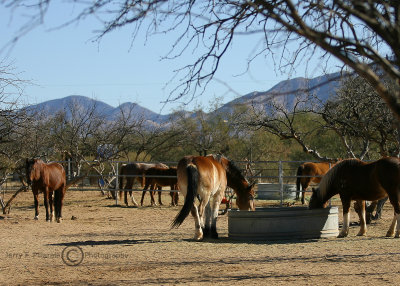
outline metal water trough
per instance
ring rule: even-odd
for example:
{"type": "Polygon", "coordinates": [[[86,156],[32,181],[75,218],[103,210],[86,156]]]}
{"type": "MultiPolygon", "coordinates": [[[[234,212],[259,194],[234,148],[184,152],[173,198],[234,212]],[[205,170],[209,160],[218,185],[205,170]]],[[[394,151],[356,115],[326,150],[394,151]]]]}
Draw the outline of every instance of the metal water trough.
{"type": "Polygon", "coordinates": [[[248,211],[230,210],[228,213],[228,234],[230,238],[238,240],[271,240],[294,239],[303,239],[318,238],[335,237],[339,234],[338,207],[331,207],[323,209],[318,209],[310,210],[306,207],[271,207],[269,208],[256,208],[256,211],[248,211]]]}

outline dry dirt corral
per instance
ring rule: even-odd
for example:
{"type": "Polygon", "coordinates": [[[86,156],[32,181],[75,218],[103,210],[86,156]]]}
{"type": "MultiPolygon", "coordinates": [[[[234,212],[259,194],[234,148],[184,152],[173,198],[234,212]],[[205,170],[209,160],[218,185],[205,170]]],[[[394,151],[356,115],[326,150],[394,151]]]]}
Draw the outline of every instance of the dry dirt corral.
{"type": "MultiPolygon", "coordinates": [[[[62,224],[46,223],[44,217],[44,206],[40,206],[40,221],[34,221],[33,198],[30,192],[20,194],[16,199],[9,216],[2,216],[0,221],[1,237],[0,283],[4,285],[44,285],[48,284],[93,285],[170,285],[186,284],[195,285],[325,285],[376,285],[383,284],[398,285],[400,278],[400,239],[384,238],[392,216],[391,204],[386,204],[382,220],[370,226],[367,237],[356,237],[358,226],[351,227],[349,237],[342,239],[335,238],[314,240],[256,242],[238,242],[228,239],[227,216],[220,216],[218,223],[220,239],[195,242],[191,240],[194,233],[193,219],[189,216],[180,228],[171,230],[169,225],[180,208],[167,206],[134,208],[116,207],[114,201],[101,196],[99,192],[75,192],[67,192],[63,214],[64,220],[62,224]],[[65,262],[72,263],[80,258],[79,247],[85,255],[78,266],[69,266],[64,263],[61,253],[68,254],[65,262]]],[[[164,199],[165,204],[170,203],[166,193],[164,199]]],[[[358,221],[353,214],[352,221],[358,221]]]]}

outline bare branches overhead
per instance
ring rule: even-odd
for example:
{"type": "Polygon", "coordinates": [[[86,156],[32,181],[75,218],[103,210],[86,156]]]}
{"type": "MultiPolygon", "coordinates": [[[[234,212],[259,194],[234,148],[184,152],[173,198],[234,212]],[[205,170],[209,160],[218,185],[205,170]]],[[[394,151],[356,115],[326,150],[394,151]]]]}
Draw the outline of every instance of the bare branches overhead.
{"type": "MultiPolygon", "coordinates": [[[[221,60],[237,36],[259,33],[263,39],[262,45],[255,51],[251,61],[262,55],[268,55],[278,69],[291,69],[300,64],[306,64],[317,50],[322,51],[321,64],[328,64],[331,56],[337,58],[369,82],[397,116],[400,116],[400,70],[400,27],[399,20],[400,2],[385,0],[337,0],[333,1],[311,0],[304,1],[282,0],[267,1],[261,0],[234,1],[230,0],[218,1],[208,0],[198,1],[188,0],[176,1],[156,0],[144,1],[134,0],[117,1],[107,0],[87,1],[67,0],[78,12],[68,21],[64,25],[94,17],[102,23],[96,35],[98,39],[122,27],[131,27],[134,40],[140,30],[144,30],[148,36],[155,33],[168,33],[172,31],[179,31],[174,45],[166,49],[166,58],[174,58],[186,53],[194,53],[193,62],[176,69],[181,81],[168,100],[173,100],[186,96],[192,97],[203,92],[207,84],[221,67],[221,60]],[[397,88],[389,91],[381,82],[377,69],[396,82],[397,88]]],[[[47,0],[22,0],[14,1],[4,0],[0,2],[13,11],[29,11],[30,19],[21,29],[16,38],[35,26],[45,21],[45,16],[55,1],[47,0]]],[[[254,47],[254,42],[248,45],[254,47]]]]}

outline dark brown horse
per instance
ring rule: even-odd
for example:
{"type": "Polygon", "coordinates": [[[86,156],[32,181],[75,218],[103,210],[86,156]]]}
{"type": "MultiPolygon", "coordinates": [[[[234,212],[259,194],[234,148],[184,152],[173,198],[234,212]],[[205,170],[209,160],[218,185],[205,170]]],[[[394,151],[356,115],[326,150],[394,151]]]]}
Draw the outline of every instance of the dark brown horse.
{"type": "MultiPolygon", "coordinates": [[[[150,167],[145,173],[145,186],[142,195],[141,201],[141,205],[143,205],[144,196],[147,189],[150,187],[150,193],[153,194],[151,197],[151,205],[155,204],[154,195],[154,190],[159,189],[158,194],[159,204],[162,205],[161,196],[161,188],[164,187],[169,186],[171,190],[177,190],[177,167],[169,167],[168,169],[157,167],[150,167]]],[[[171,206],[177,206],[179,199],[179,194],[175,191],[170,191],[171,201],[171,206]]]]}
{"type": "Polygon", "coordinates": [[[319,183],[322,178],[331,167],[333,163],[321,162],[317,163],[311,162],[306,162],[299,166],[297,170],[297,174],[296,187],[297,185],[296,194],[296,200],[299,200],[299,195],[301,190],[301,201],[303,205],[305,202],[305,190],[309,187],[310,183],[319,183]]]}
{"type": "Polygon", "coordinates": [[[334,195],[339,194],[341,199],[343,210],[343,226],[338,237],[345,237],[348,235],[350,219],[350,208],[351,200],[356,200],[361,207],[360,230],[358,234],[360,236],[365,235],[366,231],[365,210],[365,204],[361,202],[365,200],[372,201],[376,201],[388,196],[390,201],[394,208],[394,218],[386,236],[391,237],[394,233],[396,238],[400,236],[400,206],[399,202],[400,196],[400,159],[392,157],[387,157],[374,162],[366,163],[356,159],[350,159],[342,161],[333,167],[323,178],[317,190],[314,190],[309,205],[310,209],[325,207],[329,199],[334,195]],[[394,231],[397,223],[396,234],[394,231]]]}
{"type": "Polygon", "coordinates": [[[28,185],[31,185],[34,197],[35,213],[35,219],[37,220],[39,215],[38,204],[38,196],[40,192],[43,192],[44,198],[44,203],[46,210],[46,221],[52,221],[54,216],[53,209],[53,204],[54,206],[56,222],[60,223],[62,219],[62,211],[63,201],[66,190],[66,178],[65,171],[62,165],[58,163],[45,163],[39,159],[34,159],[30,160],[26,159],[26,172],[28,185]],[[49,204],[50,206],[50,214],[49,211],[49,204]],[[54,194],[54,200],[53,197],[53,192],[54,194]]]}
{"type": "Polygon", "coordinates": [[[124,192],[124,201],[127,207],[128,205],[127,193],[129,192],[132,202],[135,206],[139,206],[138,205],[132,194],[133,183],[134,185],[135,181],[139,183],[142,189],[145,185],[145,174],[148,169],[152,167],[168,168],[168,166],[164,164],[160,163],[131,163],[127,164],[121,166],[119,177],[119,189],[124,189],[130,191],[120,191],[120,198],[124,192]],[[124,187],[124,181],[126,182],[124,187]]]}
{"type": "Polygon", "coordinates": [[[227,186],[231,187],[235,192],[237,196],[236,202],[240,210],[254,210],[254,184],[249,184],[238,168],[229,160],[222,156],[209,155],[205,157],[201,156],[187,156],[180,160],[178,164],[177,174],[178,178],[178,185],[180,192],[184,195],[185,199],[184,205],[172,223],[172,227],[176,227],[180,226],[191,211],[195,221],[195,233],[194,240],[202,240],[204,236],[210,235],[214,238],[218,237],[216,226],[217,217],[220,204],[227,186]],[[199,198],[200,203],[198,208],[195,203],[195,198],[199,198]]]}

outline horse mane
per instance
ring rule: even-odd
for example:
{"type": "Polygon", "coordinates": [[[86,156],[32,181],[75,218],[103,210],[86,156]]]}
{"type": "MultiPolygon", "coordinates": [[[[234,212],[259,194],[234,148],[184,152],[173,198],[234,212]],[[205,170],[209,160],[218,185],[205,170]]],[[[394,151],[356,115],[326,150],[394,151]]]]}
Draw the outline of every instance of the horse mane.
{"type": "Polygon", "coordinates": [[[232,177],[239,178],[244,180],[248,183],[249,183],[247,179],[243,174],[239,167],[232,161],[228,159],[227,158],[228,164],[228,171],[232,177]]]}
{"type": "Polygon", "coordinates": [[[350,159],[346,159],[341,161],[335,165],[323,176],[319,185],[319,190],[318,195],[319,199],[323,200],[330,191],[330,190],[334,185],[335,181],[343,175],[344,169],[348,167],[349,166],[354,166],[362,164],[362,161],[358,159],[352,159],[354,158],[350,159]]]}
{"type": "MultiPolygon", "coordinates": [[[[207,156],[211,156],[217,161],[225,168],[227,174],[228,184],[232,182],[238,186],[243,186],[243,181],[244,183],[249,185],[249,182],[239,167],[232,161],[225,156],[220,154],[213,154],[207,156]]],[[[239,192],[243,191],[243,188],[239,188],[234,191],[239,192]]]]}

